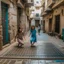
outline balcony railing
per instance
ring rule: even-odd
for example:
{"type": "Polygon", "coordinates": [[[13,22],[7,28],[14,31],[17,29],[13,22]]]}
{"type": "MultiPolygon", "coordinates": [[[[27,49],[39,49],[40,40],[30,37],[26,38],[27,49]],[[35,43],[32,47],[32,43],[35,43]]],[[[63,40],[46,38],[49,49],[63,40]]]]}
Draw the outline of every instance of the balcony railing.
{"type": "Polygon", "coordinates": [[[46,12],[48,13],[52,11],[52,8],[48,7],[45,9],[45,13],[46,12]]]}

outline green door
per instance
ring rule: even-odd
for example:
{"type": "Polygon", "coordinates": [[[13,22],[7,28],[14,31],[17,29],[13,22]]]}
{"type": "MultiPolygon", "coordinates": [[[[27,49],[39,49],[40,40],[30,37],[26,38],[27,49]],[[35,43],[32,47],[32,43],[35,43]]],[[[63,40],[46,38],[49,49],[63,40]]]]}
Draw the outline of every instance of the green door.
{"type": "Polygon", "coordinates": [[[2,20],[3,32],[3,45],[5,45],[9,43],[9,38],[8,25],[8,5],[2,2],[1,1],[2,6],[1,4],[2,16],[2,20]]]}

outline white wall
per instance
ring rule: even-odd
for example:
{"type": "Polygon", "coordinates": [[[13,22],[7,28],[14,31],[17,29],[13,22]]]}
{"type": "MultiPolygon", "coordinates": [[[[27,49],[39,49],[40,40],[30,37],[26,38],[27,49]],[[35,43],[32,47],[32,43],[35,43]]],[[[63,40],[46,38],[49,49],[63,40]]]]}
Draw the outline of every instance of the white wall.
{"type": "Polygon", "coordinates": [[[33,18],[31,21],[31,25],[34,25],[35,27],[35,20],[33,18]]]}

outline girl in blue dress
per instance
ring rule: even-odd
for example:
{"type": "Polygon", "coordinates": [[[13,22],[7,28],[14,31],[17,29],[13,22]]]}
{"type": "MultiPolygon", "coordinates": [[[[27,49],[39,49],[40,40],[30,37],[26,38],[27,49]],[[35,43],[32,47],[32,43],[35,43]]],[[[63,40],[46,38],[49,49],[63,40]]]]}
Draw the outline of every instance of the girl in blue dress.
{"type": "Polygon", "coordinates": [[[31,36],[30,40],[31,44],[31,46],[34,46],[34,43],[37,42],[36,33],[35,26],[32,26],[30,32],[31,36]]]}

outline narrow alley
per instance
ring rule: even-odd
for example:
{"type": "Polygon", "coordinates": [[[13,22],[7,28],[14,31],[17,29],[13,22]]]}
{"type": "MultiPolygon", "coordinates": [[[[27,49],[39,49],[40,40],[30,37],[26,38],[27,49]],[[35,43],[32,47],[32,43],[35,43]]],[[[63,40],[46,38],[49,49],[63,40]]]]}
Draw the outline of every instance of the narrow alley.
{"type": "Polygon", "coordinates": [[[64,64],[64,0],[0,0],[0,64],[64,64]]]}

